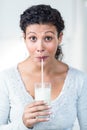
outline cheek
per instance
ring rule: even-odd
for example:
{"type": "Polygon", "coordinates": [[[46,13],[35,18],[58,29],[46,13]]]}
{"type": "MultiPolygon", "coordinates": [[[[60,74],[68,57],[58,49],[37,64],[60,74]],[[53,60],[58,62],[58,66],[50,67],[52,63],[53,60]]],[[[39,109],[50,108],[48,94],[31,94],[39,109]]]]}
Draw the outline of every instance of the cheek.
{"type": "Polygon", "coordinates": [[[56,45],[52,44],[49,46],[48,45],[48,49],[49,53],[54,53],[55,55],[57,48],[57,43],[56,45]]]}
{"type": "Polygon", "coordinates": [[[34,52],[36,47],[32,45],[28,44],[26,46],[29,53],[33,53],[34,52]]]}

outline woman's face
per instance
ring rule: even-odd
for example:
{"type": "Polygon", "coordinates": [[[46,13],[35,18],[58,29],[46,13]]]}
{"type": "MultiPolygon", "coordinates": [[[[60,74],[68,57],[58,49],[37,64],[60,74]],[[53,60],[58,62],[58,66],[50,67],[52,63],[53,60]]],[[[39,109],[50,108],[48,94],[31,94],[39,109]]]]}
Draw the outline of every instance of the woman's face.
{"type": "Polygon", "coordinates": [[[26,33],[24,35],[24,37],[27,49],[29,53],[30,57],[32,60],[32,61],[40,63],[43,58],[44,63],[45,62],[48,62],[48,60],[51,64],[52,62],[52,60],[55,59],[55,55],[57,48],[58,45],[61,41],[62,37],[59,37],[58,39],[58,33],[55,26],[46,24],[34,24],[27,26],[26,31],[26,33]]]}

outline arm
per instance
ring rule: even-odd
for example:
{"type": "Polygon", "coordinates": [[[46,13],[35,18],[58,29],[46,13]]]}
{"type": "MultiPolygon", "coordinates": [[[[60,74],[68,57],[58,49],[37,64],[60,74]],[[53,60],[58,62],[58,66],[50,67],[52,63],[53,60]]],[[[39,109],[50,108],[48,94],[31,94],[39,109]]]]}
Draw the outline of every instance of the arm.
{"type": "MultiPolygon", "coordinates": [[[[47,120],[49,119],[43,118],[34,118],[36,117],[41,115],[41,116],[45,115],[49,115],[50,114],[48,111],[44,111],[49,109],[49,108],[47,104],[42,101],[32,102],[32,103],[27,105],[23,113],[23,114],[22,118],[15,118],[15,120],[11,122],[9,116],[10,118],[10,107],[9,92],[8,85],[6,81],[6,78],[8,81],[8,78],[3,77],[5,78],[0,77],[0,130],[31,130],[32,128],[34,125],[35,124],[39,122],[49,121],[47,120]]],[[[35,128],[35,127],[33,128],[34,130],[35,128]]]]}
{"type": "Polygon", "coordinates": [[[77,109],[78,107],[77,111],[79,124],[80,126],[80,130],[87,130],[87,77],[86,77],[83,83],[83,85],[81,89],[80,95],[78,100],[78,104],[77,109]]]}
{"type": "Polygon", "coordinates": [[[16,122],[9,123],[9,119],[10,107],[9,98],[9,94],[8,90],[6,86],[6,83],[2,75],[0,75],[0,130],[30,130],[26,127],[25,127],[22,121],[23,120],[19,121],[21,120],[14,121],[16,122]]]}
{"type": "Polygon", "coordinates": [[[36,124],[38,122],[49,121],[45,118],[43,118],[31,119],[34,118],[33,116],[39,116],[37,115],[41,113],[43,115],[49,115],[49,113],[47,112],[36,112],[37,107],[43,110],[43,109],[47,110],[49,109],[47,105],[45,106],[44,107],[45,103],[42,101],[35,102],[33,103],[28,105],[25,111],[24,110],[23,119],[24,120],[20,119],[17,118],[17,120],[11,123],[8,123],[9,121],[10,105],[9,103],[8,90],[5,88],[0,86],[0,130],[30,130],[33,128],[31,127],[32,128],[29,127],[31,123],[32,124],[36,124]],[[42,108],[41,106],[42,104],[42,108]],[[32,112],[32,115],[31,114],[32,112]]]}

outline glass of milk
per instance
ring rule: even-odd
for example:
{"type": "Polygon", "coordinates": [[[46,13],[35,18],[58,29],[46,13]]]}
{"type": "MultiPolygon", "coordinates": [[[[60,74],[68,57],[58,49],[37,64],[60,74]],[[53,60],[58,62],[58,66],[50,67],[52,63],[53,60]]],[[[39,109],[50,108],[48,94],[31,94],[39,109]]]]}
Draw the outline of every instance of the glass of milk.
{"type": "MultiPolygon", "coordinates": [[[[48,106],[49,104],[50,106],[51,100],[51,83],[44,82],[42,87],[42,83],[35,83],[35,100],[38,101],[42,100],[46,102],[48,106]]],[[[49,116],[39,116],[39,118],[49,118],[49,116]]]]}
{"type": "Polygon", "coordinates": [[[44,100],[49,106],[51,102],[51,83],[45,82],[44,82],[42,87],[42,83],[35,83],[35,100],[37,101],[44,100]]]}

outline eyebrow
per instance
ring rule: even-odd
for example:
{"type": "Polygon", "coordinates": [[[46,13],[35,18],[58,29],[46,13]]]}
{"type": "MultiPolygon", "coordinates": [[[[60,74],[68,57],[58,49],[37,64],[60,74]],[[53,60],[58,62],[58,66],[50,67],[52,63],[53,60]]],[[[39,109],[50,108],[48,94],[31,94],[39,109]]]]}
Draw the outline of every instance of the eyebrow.
{"type": "Polygon", "coordinates": [[[28,32],[27,34],[29,35],[31,33],[37,34],[34,32],[28,32]]]}
{"type": "Polygon", "coordinates": [[[51,33],[55,35],[56,34],[52,31],[47,31],[44,33],[51,33]]]}

